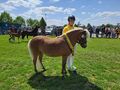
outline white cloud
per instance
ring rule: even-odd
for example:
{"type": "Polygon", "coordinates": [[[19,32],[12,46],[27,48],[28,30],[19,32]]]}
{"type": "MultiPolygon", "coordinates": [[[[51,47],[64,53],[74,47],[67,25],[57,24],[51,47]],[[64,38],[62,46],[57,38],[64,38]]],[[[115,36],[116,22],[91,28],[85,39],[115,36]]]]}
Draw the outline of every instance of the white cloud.
{"type": "Polygon", "coordinates": [[[80,21],[85,24],[90,23],[94,25],[99,25],[105,23],[103,24],[112,23],[116,23],[120,20],[115,19],[120,17],[120,11],[113,12],[107,11],[103,12],[99,12],[94,14],[91,14],[91,16],[83,20],[80,21]]]}
{"type": "Polygon", "coordinates": [[[74,8],[67,8],[62,11],[67,14],[71,14],[75,11],[77,10],[74,8]]]}
{"type": "Polygon", "coordinates": [[[98,1],[98,4],[102,4],[102,1],[98,1]]]}
{"type": "Polygon", "coordinates": [[[76,0],[71,0],[72,2],[76,0]]]}
{"type": "Polygon", "coordinates": [[[51,2],[59,2],[61,0],[48,0],[51,2]]]}
{"type": "Polygon", "coordinates": [[[82,15],[85,15],[87,13],[85,12],[81,12],[82,15]]]}
{"type": "Polygon", "coordinates": [[[47,19],[46,21],[48,26],[51,25],[56,25],[61,26],[65,24],[65,21],[58,19],[47,19]]]}
{"type": "Polygon", "coordinates": [[[81,8],[85,8],[87,6],[83,5],[82,4],[81,8]]]}
{"type": "Polygon", "coordinates": [[[92,15],[92,17],[111,17],[114,16],[112,17],[116,16],[120,16],[120,11],[115,11],[113,12],[109,11],[105,11],[103,12],[99,12],[95,14],[92,15]]]}
{"type": "Polygon", "coordinates": [[[24,7],[29,9],[30,8],[34,8],[38,5],[42,4],[42,1],[40,0],[8,0],[8,1],[0,4],[0,7],[4,10],[11,11],[17,8],[18,7],[24,7]]]}
{"type": "Polygon", "coordinates": [[[36,7],[36,6],[41,4],[43,2],[40,0],[10,0],[7,2],[6,3],[11,5],[14,6],[18,7],[21,6],[28,8],[31,8],[36,7]]]}
{"type": "Polygon", "coordinates": [[[46,14],[53,14],[57,13],[70,14],[72,13],[77,9],[73,8],[66,8],[60,7],[51,6],[47,7],[37,7],[33,9],[31,9],[28,11],[20,15],[26,18],[29,18],[31,17],[34,18],[32,17],[37,18],[43,16],[46,14]]]}
{"type": "Polygon", "coordinates": [[[48,7],[41,7],[35,8],[36,11],[40,11],[39,10],[43,12],[52,14],[55,13],[60,12],[64,9],[61,7],[50,6],[48,7]]]}
{"type": "MultiPolygon", "coordinates": [[[[73,8],[69,8],[57,7],[53,6],[43,7],[39,7],[37,6],[43,3],[42,0],[9,0],[5,2],[0,4],[0,12],[5,10],[6,11],[12,11],[16,9],[16,10],[21,7],[24,7],[30,10],[26,11],[24,12],[26,13],[19,14],[25,17],[31,17],[33,15],[37,16],[36,17],[41,15],[42,14],[46,14],[44,13],[51,14],[58,13],[71,14],[72,13],[77,9],[73,8]]],[[[56,2],[61,0],[53,0],[51,1],[56,1],[56,2]]]]}
{"type": "Polygon", "coordinates": [[[9,12],[11,17],[14,19],[17,17],[16,14],[11,13],[9,12]]]}
{"type": "Polygon", "coordinates": [[[0,11],[5,11],[3,10],[7,11],[11,11],[15,9],[15,7],[13,6],[1,3],[0,4],[0,11]]]}

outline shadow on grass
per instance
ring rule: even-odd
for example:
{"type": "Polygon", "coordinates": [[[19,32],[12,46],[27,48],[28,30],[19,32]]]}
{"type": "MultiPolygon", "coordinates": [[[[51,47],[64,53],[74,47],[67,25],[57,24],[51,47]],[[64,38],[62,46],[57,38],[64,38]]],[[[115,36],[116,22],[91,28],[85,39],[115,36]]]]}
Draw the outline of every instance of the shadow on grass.
{"type": "Polygon", "coordinates": [[[75,75],[74,73],[70,72],[69,71],[70,75],[71,76],[66,76],[65,79],[62,79],[62,76],[46,76],[41,72],[36,74],[35,74],[29,78],[28,83],[32,88],[40,90],[103,90],[103,89],[88,81],[89,80],[85,77],[77,74],[75,75]]]}

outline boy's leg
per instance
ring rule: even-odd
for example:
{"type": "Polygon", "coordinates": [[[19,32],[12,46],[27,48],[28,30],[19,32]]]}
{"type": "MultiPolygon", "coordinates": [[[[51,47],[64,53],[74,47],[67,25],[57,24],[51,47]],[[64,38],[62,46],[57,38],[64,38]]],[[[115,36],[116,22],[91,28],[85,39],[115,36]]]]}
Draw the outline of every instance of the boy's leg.
{"type": "Polygon", "coordinates": [[[69,70],[71,66],[71,62],[70,59],[71,53],[67,58],[67,66],[69,70]]]}
{"type": "Polygon", "coordinates": [[[77,70],[76,69],[75,65],[74,67],[73,64],[74,56],[71,55],[73,54],[70,54],[67,59],[67,62],[68,70],[73,71],[77,70]]]}
{"type": "MultiPolygon", "coordinates": [[[[70,70],[75,71],[77,69],[75,68],[77,67],[73,66],[74,56],[71,55],[73,54],[70,54],[67,59],[68,70],[70,70]]],[[[76,51],[76,46],[75,44],[74,51],[75,53],[76,51]]]]}

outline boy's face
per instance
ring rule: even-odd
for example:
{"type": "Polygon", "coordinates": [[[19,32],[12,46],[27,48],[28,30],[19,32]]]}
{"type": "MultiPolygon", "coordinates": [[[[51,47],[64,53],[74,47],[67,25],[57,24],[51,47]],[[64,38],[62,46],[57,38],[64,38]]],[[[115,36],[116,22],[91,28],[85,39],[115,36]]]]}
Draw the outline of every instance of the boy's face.
{"type": "Polygon", "coordinates": [[[72,19],[69,20],[69,25],[73,26],[71,25],[73,25],[75,21],[72,19]]]}

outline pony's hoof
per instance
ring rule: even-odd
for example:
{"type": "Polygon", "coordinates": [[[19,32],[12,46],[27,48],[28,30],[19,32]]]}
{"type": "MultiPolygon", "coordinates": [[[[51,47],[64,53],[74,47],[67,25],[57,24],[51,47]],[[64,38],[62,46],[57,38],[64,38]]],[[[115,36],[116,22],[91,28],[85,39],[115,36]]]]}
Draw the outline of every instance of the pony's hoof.
{"type": "Polygon", "coordinates": [[[62,76],[62,80],[66,79],[65,78],[65,76],[62,76]]]}

